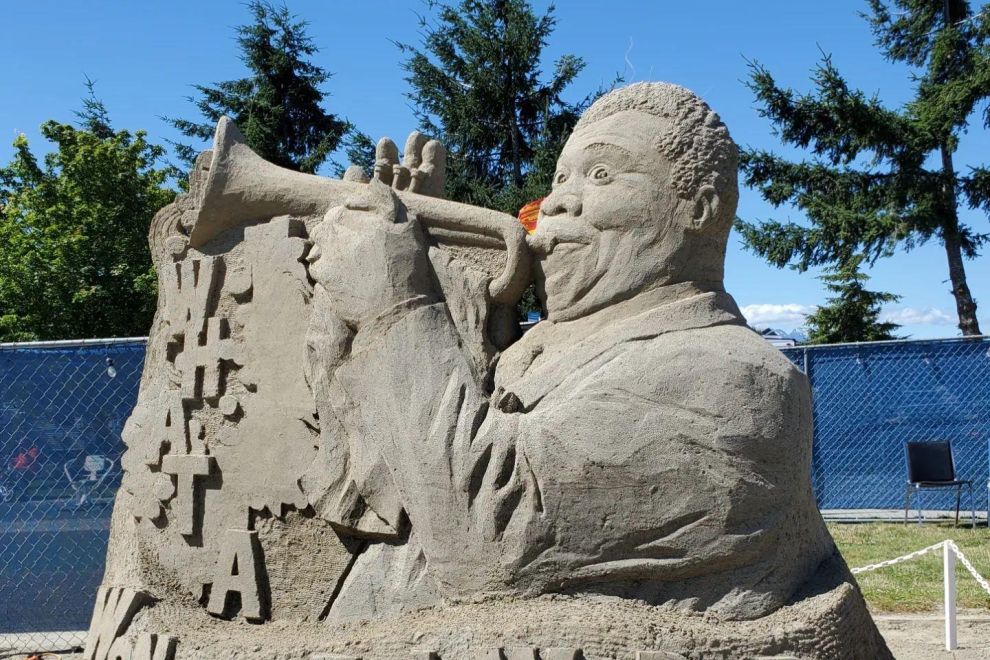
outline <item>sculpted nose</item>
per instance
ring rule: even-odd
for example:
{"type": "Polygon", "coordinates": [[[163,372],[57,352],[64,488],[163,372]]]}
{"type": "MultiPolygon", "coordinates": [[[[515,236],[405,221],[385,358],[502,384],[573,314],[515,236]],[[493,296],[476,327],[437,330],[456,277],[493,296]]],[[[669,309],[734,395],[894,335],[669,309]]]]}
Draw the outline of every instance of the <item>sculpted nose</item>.
{"type": "Polygon", "coordinates": [[[548,217],[564,214],[575,217],[580,215],[582,210],[582,204],[580,198],[575,194],[561,191],[553,193],[546,198],[541,205],[541,214],[548,217]]]}

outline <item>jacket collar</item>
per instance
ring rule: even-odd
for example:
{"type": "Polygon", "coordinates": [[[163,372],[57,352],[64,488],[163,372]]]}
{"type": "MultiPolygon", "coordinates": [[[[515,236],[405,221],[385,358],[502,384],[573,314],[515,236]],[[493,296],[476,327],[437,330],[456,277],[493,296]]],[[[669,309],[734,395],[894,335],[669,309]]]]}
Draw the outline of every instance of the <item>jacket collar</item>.
{"type": "Polygon", "coordinates": [[[529,409],[568,377],[600,360],[605,353],[626,342],[647,340],[668,333],[720,325],[745,325],[745,321],[732,297],[719,287],[707,287],[690,281],[653,289],[582,318],[560,323],[545,320],[539,323],[501,355],[495,377],[497,406],[504,393],[512,391],[524,410],[529,409]]]}

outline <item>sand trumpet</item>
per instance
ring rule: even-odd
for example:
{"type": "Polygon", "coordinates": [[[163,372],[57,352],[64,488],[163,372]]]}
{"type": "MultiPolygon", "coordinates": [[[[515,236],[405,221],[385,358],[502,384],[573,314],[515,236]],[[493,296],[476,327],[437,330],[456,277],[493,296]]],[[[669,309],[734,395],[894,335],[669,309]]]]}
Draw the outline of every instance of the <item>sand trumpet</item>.
{"type": "MultiPolygon", "coordinates": [[[[364,183],[326,178],[285,169],[265,161],[248,146],[243,136],[231,120],[224,116],[218,123],[208,167],[201,184],[194,187],[193,194],[198,194],[199,214],[188,239],[192,248],[201,246],[224,231],[234,227],[279,215],[318,216],[359,192],[364,183]]],[[[496,303],[511,304],[518,300],[529,281],[531,258],[525,242],[526,230],[514,217],[499,212],[406,191],[395,191],[408,210],[417,216],[431,239],[440,244],[470,246],[506,251],[504,270],[489,283],[489,295],[496,303]]]]}

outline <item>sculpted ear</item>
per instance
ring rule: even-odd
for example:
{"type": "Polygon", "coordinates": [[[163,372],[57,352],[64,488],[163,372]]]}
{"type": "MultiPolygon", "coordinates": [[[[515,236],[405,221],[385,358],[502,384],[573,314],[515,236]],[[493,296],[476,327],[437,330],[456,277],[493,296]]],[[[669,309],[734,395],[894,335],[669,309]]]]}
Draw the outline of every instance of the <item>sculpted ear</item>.
{"type": "Polygon", "coordinates": [[[708,184],[700,187],[695,196],[692,223],[693,228],[699,230],[703,230],[712,220],[718,216],[719,210],[720,199],[713,185],[708,184]]]}

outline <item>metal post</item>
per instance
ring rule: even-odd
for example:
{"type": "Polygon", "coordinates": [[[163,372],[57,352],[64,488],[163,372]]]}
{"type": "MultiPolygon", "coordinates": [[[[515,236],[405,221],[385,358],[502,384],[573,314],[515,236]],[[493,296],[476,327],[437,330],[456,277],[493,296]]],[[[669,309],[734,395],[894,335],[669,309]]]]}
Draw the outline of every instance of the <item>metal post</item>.
{"type": "Polygon", "coordinates": [[[957,646],[956,599],[955,553],[949,541],[945,541],[943,545],[944,612],[945,616],[945,643],[947,651],[954,651],[957,646]]]}
{"type": "Polygon", "coordinates": [[[969,485],[971,505],[972,511],[971,510],[972,516],[971,520],[972,524],[972,528],[975,532],[976,526],[976,517],[975,513],[976,505],[976,501],[974,492],[972,484],[969,485]]]}

